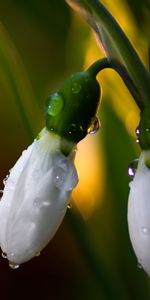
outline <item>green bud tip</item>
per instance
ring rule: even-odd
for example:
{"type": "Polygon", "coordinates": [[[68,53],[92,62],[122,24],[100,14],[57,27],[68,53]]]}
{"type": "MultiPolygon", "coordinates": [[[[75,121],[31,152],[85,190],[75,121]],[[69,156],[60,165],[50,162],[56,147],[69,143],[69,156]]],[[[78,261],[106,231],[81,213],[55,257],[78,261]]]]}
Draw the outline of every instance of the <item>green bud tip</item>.
{"type": "Polygon", "coordinates": [[[46,121],[46,126],[48,130],[65,138],[73,142],[77,143],[86,136],[96,114],[98,108],[100,97],[100,87],[98,82],[96,79],[96,75],[91,73],[89,70],[83,72],[79,72],[73,75],[67,80],[64,83],[57,92],[49,96],[46,101],[46,107],[45,111],[46,121]]]}

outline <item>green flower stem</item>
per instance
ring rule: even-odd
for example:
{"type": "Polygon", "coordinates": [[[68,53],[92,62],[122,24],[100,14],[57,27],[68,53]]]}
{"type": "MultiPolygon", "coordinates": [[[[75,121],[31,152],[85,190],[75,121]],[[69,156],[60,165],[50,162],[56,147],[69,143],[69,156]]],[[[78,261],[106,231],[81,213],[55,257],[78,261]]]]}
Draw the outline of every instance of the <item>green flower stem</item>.
{"type": "Polygon", "coordinates": [[[84,257],[88,264],[90,268],[90,269],[95,277],[95,284],[97,288],[98,293],[100,294],[99,297],[103,292],[103,294],[107,300],[125,300],[123,288],[120,285],[120,283],[116,282],[115,278],[106,267],[94,251],[93,246],[91,243],[85,223],[78,213],[73,209],[72,209],[68,211],[67,218],[66,218],[70,227],[74,234],[80,247],[84,257]]]}
{"type": "Polygon", "coordinates": [[[143,103],[142,108],[148,105],[150,101],[150,75],[148,71],[144,66],[140,59],[135,50],[122,30],[111,14],[107,10],[99,1],[95,0],[65,0],[85,18],[95,31],[100,39],[107,54],[109,58],[112,58],[124,65],[138,90],[143,103]]]}
{"type": "Polygon", "coordinates": [[[125,67],[118,62],[113,59],[104,58],[97,61],[89,67],[87,71],[88,71],[94,76],[96,76],[99,72],[103,70],[103,69],[110,68],[116,71],[120,76],[124,82],[134,99],[139,108],[142,110],[144,109],[144,104],[142,99],[137,88],[136,87],[133,81],[129,75],[125,67]]]}
{"type": "Polygon", "coordinates": [[[111,15],[100,2],[92,0],[86,0],[85,2],[87,3],[89,7],[92,11],[95,16],[95,17],[100,19],[102,24],[106,29],[108,34],[111,38],[116,46],[117,49],[120,54],[127,69],[132,78],[135,79],[135,83],[141,95],[141,98],[145,107],[150,101],[150,76],[148,72],[142,63],[134,49],[124,33],[118,25],[114,18],[111,15]]]}

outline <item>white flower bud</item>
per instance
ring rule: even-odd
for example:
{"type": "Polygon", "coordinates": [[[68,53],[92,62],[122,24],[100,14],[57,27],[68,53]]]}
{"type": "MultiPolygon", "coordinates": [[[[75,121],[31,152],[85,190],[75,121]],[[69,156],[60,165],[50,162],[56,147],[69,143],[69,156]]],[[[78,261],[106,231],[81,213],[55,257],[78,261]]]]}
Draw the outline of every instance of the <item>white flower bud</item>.
{"type": "Polygon", "coordinates": [[[133,180],[130,184],[130,190],[128,206],[128,222],[130,238],[137,258],[138,262],[148,274],[150,277],[150,169],[146,165],[146,161],[149,162],[150,158],[150,151],[143,151],[140,157],[137,170],[133,180]]]}
{"type": "Polygon", "coordinates": [[[61,138],[44,130],[39,139],[34,141],[22,155],[17,162],[11,171],[9,176],[5,184],[4,192],[0,202],[0,243],[2,251],[7,254],[7,257],[11,264],[19,264],[28,261],[41,251],[46,246],[57,230],[66,212],[70,194],[72,190],[78,182],[78,178],[76,170],[72,161],[74,155],[65,156],[60,149],[61,138]]]}

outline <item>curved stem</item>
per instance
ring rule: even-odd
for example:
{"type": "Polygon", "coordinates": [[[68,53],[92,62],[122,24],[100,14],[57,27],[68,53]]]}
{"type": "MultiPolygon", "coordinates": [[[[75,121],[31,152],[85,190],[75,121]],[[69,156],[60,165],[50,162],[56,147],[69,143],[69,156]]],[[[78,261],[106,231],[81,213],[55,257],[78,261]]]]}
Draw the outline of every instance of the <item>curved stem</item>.
{"type": "Polygon", "coordinates": [[[144,109],[145,105],[141,98],[140,94],[133,81],[129,75],[125,67],[117,61],[113,59],[104,58],[97,61],[89,67],[87,71],[91,73],[92,75],[96,76],[98,73],[104,69],[109,68],[115,70],[120,76],[124,82],[134,99],[139,108],[142,110],[144,109]]]}
{"type": "Polygon", "coordinates": [[[73,8],[83,16],[96,33],[104,48],[106,52],[108,57],[117,61],[125,67],[132,80],[137,88],[141,98],[142,98],[143,106],[140,99],[139,103],[141,107],[149,105],[150,99],[150,74],[143,64],[137,53],[125,34],[119,25],[113,17],[109,12],[99,0],[66,0],[73,8]]]}

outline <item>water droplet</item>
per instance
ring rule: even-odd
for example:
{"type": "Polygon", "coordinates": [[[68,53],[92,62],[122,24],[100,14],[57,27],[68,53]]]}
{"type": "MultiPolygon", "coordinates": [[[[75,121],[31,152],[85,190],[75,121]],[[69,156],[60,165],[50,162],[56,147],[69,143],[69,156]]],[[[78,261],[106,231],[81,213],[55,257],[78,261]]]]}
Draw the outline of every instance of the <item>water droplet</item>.
{"type": "Polygon", "coordinates": [[[9,262],[9,266],[10,268],[16,270],[14,269],[18,269],[20,265],[12,262],[10,260],[9,262]]]}
{"type": "Polygon", "coordinates": [[[67,207],[69,209],[71,209],[72,208],[72,204],[70,202],[67,207]]]}
{"type": "Polygon", "coordinates": [[[81,89],[81,85],[79,83],[75,82],[74,82],[72,86],[72,91],[74,94],[78,94],[79,93],[81,89]]]}
{"type": "Polygon", "coordinates": [[[140,160],[136,159],[132,161],[128,169],[128,174],[131,178],[132,180],[135,174],[137,169],[138,163],[138,161],[140,160]]]}
{"type": "Polygon", "coordinates": [[[139,136],[140,134],[140,129],[138,127],[136,130],[136,135],[139,136]]]}
{"type": "Polygon", "coordinates": [[[7,254],[4,252],[2,252],[1,255],[5,260],[7,258],[7,254]]]}
{"type": "Polygon", "coordinates": [[[139,143],[139,138],[137,138],[136,141],[136,143],[139,143]]]}
{"type": "Polygon", "coordinates": [[[4,187],[9,177],[9,175],[5,175],[7,176],[3,179],[3,181],[4,187]]]}
{"type": "Polygon", "coordinates": [[[142,266],[139,262],[137,265],[138,269],[142,269],[142,266]]]}
{"type": "Polygon", "coordinates": [[[43,199],[39,197],[36,197],[34,201],[33,202],[33,206],[36,208],[41,208],[48,207],[50,205],[50,201],[46,200],[48,201],[46,201],[43,199]]]}
{"type": "Polygon", "coordinates": [[[147,235],[149,233],[149,229],[146,227],[142,227],[142,229],[141,229],[143,234],[147,235]]]}
{"type": "Polygon", "coordinates": [[[37,252],[39,253],[36,253],[35,257],[39,257],[41,253],[42,252],[37,252]]]}
{"type": "Polygon", "coordinates": [[[95,116],[92,120],[90,127],[88,129],[88,133],[90,134],[94,134],[98,131],[100,127],[100,123],[99,119],[95,116]]]}
{"type": "Polygon", "coordinates": [[[63,107],[64,103],[62,95],[58,93],[54,93],[54,94],[49,96],[47,100],[48,104],[47,110],[47,114],[51,116],[54,116],[58,115],[61,111],[63,107]]]}
{"type": "Polygon", "coordinates": [[[67,173],[67,172],[63,167],[59,167],[59,166],[55,168],[54,171],[54,183],[57,188],[61,189],[63,185],[63,183],[65,180],[67,173]]]}
{"type": "Polygon", "coordinates": [[[62,189],[67,192],[72,191],[72,190],[76,185],[78,181],[78,176],[75,168],[70,158],[63,158],[55,157],[56,160],[55,165],[53,172],[54,178],[53,176],[54,183],[57,188],[62,189]]]}

